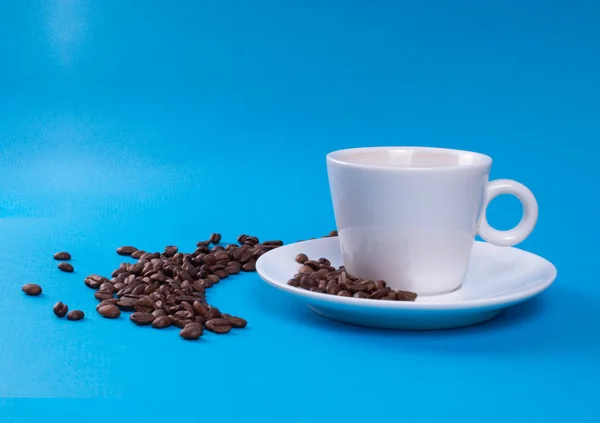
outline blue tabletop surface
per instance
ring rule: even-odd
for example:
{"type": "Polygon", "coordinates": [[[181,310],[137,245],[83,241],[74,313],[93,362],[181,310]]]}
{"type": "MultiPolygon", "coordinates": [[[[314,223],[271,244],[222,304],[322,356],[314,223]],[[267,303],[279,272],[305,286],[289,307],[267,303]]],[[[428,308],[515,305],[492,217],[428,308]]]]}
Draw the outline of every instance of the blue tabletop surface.
{"type": "MultiPolygon", "coordinates": [[[[315,1],[126,1],[4,1],[0,6],[0,311],[0,421],[143,421],[330,422],[437,421],[441,422],[600,421],[600,284],[597,277],[598,199],[598,141],[600,137],[600,3],[591,1],[315,1]],[[327,152],[341,148],[379,145],[429,145],[480,151],[495,158],[491,178],[513,178],[527,185],[537,196],[541,212],[536,230],[520,247],[549,259],[558,267],[558,279],[548,291],[487,324],[459,330],[418,333],[366,329],[328,321],[263,283],[255,273],[235,276],[209,291],[209,299],[222,309],[249,319],[249,327],[226,336],[208,334],[197,342],[182,342],[175,328],[163,331],[135,327],[123,317],[115,322],[103,319],[94,311],[96,301],[82,279],[90,273],[108,273],[122,262],[114,250],[123,243],[154,251],[172,243],[188,251],[216,230],[229,242],[242,233],[291,242],[328,233],[335,225],[329,197],[324,158],[327,152]],[[58,299],[86,311],[86,319],[77,323],[55,318],[50,309],[58,299]],[[58,250],[71,251],[75,273],[59,273],[51,255],[58,250]],[[45,293],[39,298],[24,297],[19,287],[26,282],[42,283],[45,293]]],[[[515,198],[498,198],[489,208],[490,223],[504,230],[517,223],[522,209],[515,198]]]]}

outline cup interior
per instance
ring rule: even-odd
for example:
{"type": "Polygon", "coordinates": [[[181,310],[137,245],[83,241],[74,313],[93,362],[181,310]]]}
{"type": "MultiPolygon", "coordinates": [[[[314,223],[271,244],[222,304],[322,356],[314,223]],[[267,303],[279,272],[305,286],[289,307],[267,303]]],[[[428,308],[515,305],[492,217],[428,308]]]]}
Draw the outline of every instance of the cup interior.
{"type": "Polygon", "coordinates": [[[373,148],[362,148],[343,150],[337,151],[329,154],[329,159],[337,162],[362,166],[396,168],[421,168],[419,169],[485,166],[491,164],[491,158],[483,154],[466,151],[440,148],[422,147],[377,147],[373,148]]]}

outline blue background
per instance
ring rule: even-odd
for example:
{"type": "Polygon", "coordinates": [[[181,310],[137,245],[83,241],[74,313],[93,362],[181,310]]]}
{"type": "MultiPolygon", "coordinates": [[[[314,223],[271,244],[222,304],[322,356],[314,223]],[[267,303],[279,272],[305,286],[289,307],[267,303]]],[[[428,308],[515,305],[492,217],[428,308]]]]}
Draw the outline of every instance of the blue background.
{"type": "MultiPolygon", "coordinates": [[[[0,398],[0,421],[57,421],[59,417],[93,421],[107,418],[169,421],[157,404],[175,408],[169,412],[188,421],[290,422],[411,421],[598,421],[600,417],[600,285],[597,279],[598,198],[597,151],[600,132],[600,2],[592,1],[299,1],[12,1],[0,4],[0,194],[0,311],[0,398]],[[485,325],[455,331],[410,333],[364,329],[326,321],[261,282],[256,274],[233,277],[209,291],[211,303],[249,320],[249,329],[220,337],[209,334],[194,343],[180,341],[175,329],[160,332],[98,317],[94,297],[82,281],[88,273],[108,273],[121,262],[113,250],[124,243],[155,251],[171,243],[189,251],[215,229],[231,242],[242,232],[291,242],[328,233],[334,226],[324,163],[326,152],[345,147],[409,144],[460,148],[483,152],[495,158],[491,178],[513,178],[527,185],[537,196],[541,210],[538,227],[521,247],[552,260],[560,274],[550,291],[485,325]],[[69,322],[52,317],[51,307],[58,299],[87,312],[85,321],[69,322]],[[58,273],[52,252],[70,250],[76,273],[58,273]],[[26,282],[39,282],[46,290],[41,298],[25,298],[19,287],[26,282]]],[[[517,223],[521,207],[515,199],[499,198],[489,207],[490,222],[503,230],[517,223]]]]}

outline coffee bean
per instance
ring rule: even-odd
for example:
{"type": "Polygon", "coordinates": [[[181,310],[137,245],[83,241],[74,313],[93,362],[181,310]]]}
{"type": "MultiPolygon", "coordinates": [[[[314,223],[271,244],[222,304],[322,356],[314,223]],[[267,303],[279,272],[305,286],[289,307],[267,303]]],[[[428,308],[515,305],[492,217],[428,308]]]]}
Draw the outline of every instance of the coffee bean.
{"type": "Polygon", "coordinates": [[[65,272],[69,272],[69,273],[74,271],[74,267],[69,263],[65,262],[60,262],[57,267],[62,271],[65,272]]]}
{"type": "Polygon", "coordinates": [[[31,296],[37,296],[41,294],[42,293],[42,289],[40,285],[30,283],[22,286],[22,291],[31,296]]]}
{"type": "Polygon", "coordinates": [[[395,294],[391,294],[381,298],[381,300],[391,301],[395,301],[396,299],[396,298],[395,294]]]}
{"type": "Polygon", "coordinates": [[[395,293],[395,297],[397,301],[413,301],[417,298],[417,294],[413,292],[405,291],[396,291],[395,293]]]}
{"type": "Polygon", "coordinates": [[[351,297],[352,295],[353,294],[346,290],[341,290],[335,295],[347,297],[351,297]]]}
{"type": "Polygon", "coordinates": [[[123,297],[117,302],[117,306],[123,311],[133,311],[136,300],[135,298],[127,297],[123,297]]]}
{"type": "Polygon", "coordinates": [[[135,312],[130,315],[130,320],[137,325],[142,326],[149,325],[153,322],[155,318],[154,317],[151,313],[145,312],[135,312]]]}
{"type": "Polygon", "coordinates": [[[334,237],[338,236],[338,231],[336,230],[332,230],[329,234],[328,236],[330,237],[334,237]]]}
{"type": "Polygon", "coordinates": [[[354,285],[350,285],[348,288],[349,291],[353,293],[361,292],[366,293],[374,289],[375,285],[374,282],[370,281],[364,281],[358,283],[354,285]]]}
{"type": "Polygon", "coordinates": [[[154,309],[155,305],[150,299],[143,299],[143,298],[136,301],[135,300],[134,306],[134,310],[137,312],[143,312],[150,313],[155,310],[154,309]]]}
{"type": "Polygon", "coordinates": [[[325,290],[324,289],[317,286],[317,287],[310,288],[310,291],[320,293],[325,293],[325,290]]]}
{"type": "Polygon", "coordinates": [[[80,310],[71,310],[67,315],[67,319],[73,321],[75,321],[80,320],[84,318],[84,312],[80,310]]]}
{"type": "Polygon", "coordinates": [[[307,290],[309,290],[317,286],[317,282],[314,279],[306,277],[306,278],[301,279],[300,284],[301,287],[307,290]]]}
{"type": "Polygon", "coordinates": [[[264,241],[262,244],[266,246],[281,246],[284,244],[283,241],[279,240],[272,240],[268,241],[264,241]]]}
{"type": "Polygon", "coordinates": [[[184,328],[180,332],[181,337],[187,340],[195,340],[202,336],[204,330],[203,326],[199,323],[195,322],[187,323],[184,328]]]}
{"type": "Polygon", "coordinates": [[[161,329],[166,328],[172,325],[173,322],[171,317],[170,317],[166,315],[162,315],[155,318],[152,323],[152,327],[156,329],[161,329]]]}
{"type": "Polygon", "coordinates": [[[68,306],[65,304],[59,301],[54,305],[53,310],[54,313],[57,317],[62,318],[67,314],[68,310],[68,306]]]}
{"type": "Polygon", "coordinates": [[[207,320],[210,320],[215,318],[219,318],[221,315],[221,313],[219,309],[215,307],[210,307],[208,311],[204,317],[206,317],[207,320]]]}
{"type": "Polygon", "coordinates": [[[102,291],[98,291],[94,293],[94,297],[100,301],[102,301],[110,299],[114,297],[114,295],[112,292],[102,291]]]}
{"type": "Polygon", "coordinates": [[[138,250],[131,253],[131,257],[135,259],[140,259],[143,254],[145,254],[145,251],[141,250],[138,250]]]}
{"type": "Polygon", "coordinates": [[[227,314],[222,314],[221,317],[229,322],[233,328],[242,328],[246,327],[247,323],[245,319],[227,314]]]}
{"type": "Polygon", "coordinates": [[[164,255],[167,257],[172,257],[176,255],[178,251],[178,247],[176,246],[171,246],[173,245],[165,247],[164,255]]]}
{"type": "Polygon", "coordinates": [[[381,299],[385,297],[390,294],[390,289],[386,287],[386,288],[379,289],[372,293],[370,296],[371,299],[381,299]]]}
{"type": "Polygon", "coordinates": [[[306,265],[302,265],[298,271],[299,273],[306,274],[310,274],[314,273],[314,269],[311,267],[305,264],[306,265]]]}
{"type": "Polygon", "coordinates": [[[116,306],[114,305],[108,304],[99,308],[98,311],[99,314],[106,318],[114,319],[119,317],[121,313],[120,309],[116,306]]]}
{"type": "Polygon", "coordinates": [[[245,243],[245,242],[248,237],[248,235],[242,234],[237,239],[237,240],[240,245],[245,243]]]}
{"type": "Polygon", "coordinates": [[[340,288],[338,284],[335,282],[331,282],[327,284],[326,289],[326,293],[333,295],[339,294],[337,293],[340,292],[340,288]]]}
{"type": "Polygon", "coordinates": [[[99,275],[94,274],[87,277],[86,277],[84,281],[87,286],[93,289],[98,289],[102,284],[106,282],[110,282],[108,279],[99,275]]]}
{"type": "Polygon", "coordinates": [[[353,297],[358,298],[369,298],[369,295],[364,292],[360,291],[354,293],[353,297]]]}
{"type": "Polygon", "coordinates": [[[210,243],[215,244],[216,244],[220,243],[222,236],[221,238],[221,234],[217,233],[213,233],[210,238],[210,243]]]}
{"type": "Polygon", "coordinates": [[[302,253],[296,255],[295,259],[297,263],[303,264],[307,262],[308,261],[308,257],[306,254],[302,253]]]}
{"type": "Polygon", "coordinates": [[[121,247],[120,247],[116,250],[117,254],[124,256],[129,256],[133,253],[137,251],[137,248],[136,248],[132,246],[123,246],[121,247]]]}
{"type": "Polygon", "coordinates": [[[193,320],[186,319],[182,319],[178,317],[174,316],[170,316],[172,319],[172,324],[177,327],[181,329],[183,328],[189,323],[193,322],[193,320]]]}
{"type": "Polygon", "coordinates": [[[97,312],[101,307],[109,304],[116,305],[119,300],[118,298],[111,298],[113,299],[104,300],[99,303],[96,307],[97,312]]]}
{"type": "Polygon", "coordinates": [[[300,286],[300,281],[299,281],[296,279],[291,279],[289,280],[288,280],[287,284],[291,286],[298,287],[300,286]]]}
{"type": "Polygon", "coordinates": [[[307,266],[311,267],[312,269],[316,271],[320,269],[320,263],[317,262],[312,260],[309,260],[305,262],[304,265],[307,266]]]}
{"type": "Polygon", "coordinates": [[[222,334],[229,332],[232,328],[232,324],[227,320],[220,318],[212,318],[214,319],[207,320],[205,324],[205,328],[210,331],[215,333],[222,334]]]}
{"type": "Polygon", "coordinates": [[[66,252],[59,252],[55,254],[54,255],[54,259],[57,260],[70,260],[71,258],[71,257],[70,253],[66,252]]]}
{"type": "Polygon", "coordinates": [[[175,313],[175,317],[185,320],[191,320],[195,317],[193,313],[189,311],[185,310],[182,310],[175,313]]]}
{"type": "Polygon", "coordinates": [[[194,310],[196,315],[202,316],[205,317],[209,311],[208,307],[204,304],[198,301],[194,301],[192,304],[194,310]]]}
{"type": "Polygon", "coordinates": [[[161,309],[157,309],[152,312],[152,315],[156,318],[163,316],[167,316],[167,312],[165,310],[161,309]]]}

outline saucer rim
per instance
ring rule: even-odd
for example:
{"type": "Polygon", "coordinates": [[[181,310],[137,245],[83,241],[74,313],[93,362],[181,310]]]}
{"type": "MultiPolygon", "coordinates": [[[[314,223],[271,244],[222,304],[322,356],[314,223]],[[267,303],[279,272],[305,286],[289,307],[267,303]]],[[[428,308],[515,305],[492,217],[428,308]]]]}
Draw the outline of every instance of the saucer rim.
{"type": "Polygon", "coordinates": [[[259,276],[263,281],[278,289],[296,296],[307,298],[312,302],[317,302],[343,305],[364,308],[390,310],[450,310],[492,308],[509,306],[526,300],[535,296],[546,290],[555,280],[557,276],[557,269],[550,261],[536,254],[514,247],[500,247],[481,241],[474,242],[482,248],[500,248],[508,250],[516,250],[520,254],[532,256],[541,261],[546,269],[545,281],[531,289],[510,295],[471,300],[455,301],[444,303],[433,303],[413,301],[381,301],[349,297],[344,297],[309,291],[287,285],[287,280],[282,283],[275,281],[265,270],[265,262],[269,256],[279,249],[296,245],[302,245],[331,242],[332,236],[288,244],[263,254],[256,262],[256,269],[259,276]]]}

